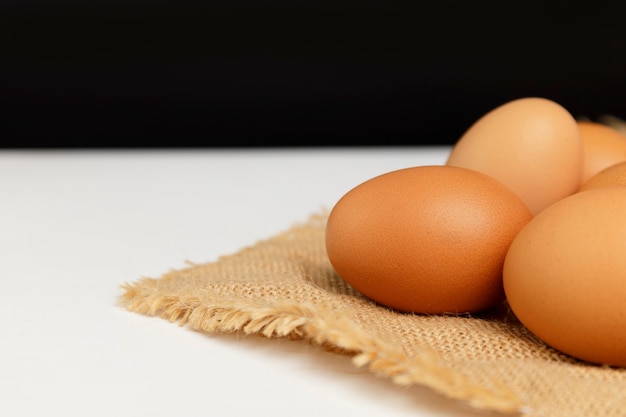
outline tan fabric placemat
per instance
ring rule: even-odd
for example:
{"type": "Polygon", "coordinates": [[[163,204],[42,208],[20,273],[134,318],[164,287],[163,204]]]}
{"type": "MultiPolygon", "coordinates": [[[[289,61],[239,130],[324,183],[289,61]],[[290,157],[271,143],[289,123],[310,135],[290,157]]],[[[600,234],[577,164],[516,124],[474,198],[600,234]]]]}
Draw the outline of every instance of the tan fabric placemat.
{"type": "Polygon", "coordinates": [[[354,364],[403,385],[420,384],[478,409],[538,417],[599,417],[626,416],[626,369],[595,366],[576,361],[544,345],[522,326],[504,304],[499,308],[481,315],[447,316],[398,313],[377,305],[360,295],[335,274],[326,256],[324,241],[325,213],[317,213],[286,231],[211,263],[192,265],[183,269],[171,271],[158,278],[145,278],[122,286],[121,304],[131,311],[160,317],[200,331],[257,333],[269,337],[287,337],[306,340],[337,353],[350,356],[354,364]]]}

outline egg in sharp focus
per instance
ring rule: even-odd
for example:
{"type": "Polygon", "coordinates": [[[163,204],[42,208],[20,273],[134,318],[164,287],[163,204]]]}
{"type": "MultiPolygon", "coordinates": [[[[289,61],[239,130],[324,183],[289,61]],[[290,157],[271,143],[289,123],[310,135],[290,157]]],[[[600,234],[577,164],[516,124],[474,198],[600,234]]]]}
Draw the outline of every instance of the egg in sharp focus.
{"type": "Polygon", "coordinates": [[[337,274],[355,289],[379,304],[401,311],[419,313],[464,313],[480,311],[491,307],[503,301],[502,270],[505,255],[511,242],[518,232],[532,217],[530,210],[516,194],[502,183],[483,173],[466,168],[442,165],[409,167],[381,174],[358,185],[342,196],[332,209],[327,220],[325,241],[328,257],[337,274]]]}
{"type": "Polygon", "coordinates": [[[446,165],[470,168],[487,174],[504,183],[520,196],[530,209],[532,213],[536,214],[551,204],[577,191],[580,185],[583,159],[583,148],[578,127],[575,119],[563,106],[551,100],[540,97],[526,97],[504,103],[484,115],[468,128],[455,144],[448,157],[446,165]]]}

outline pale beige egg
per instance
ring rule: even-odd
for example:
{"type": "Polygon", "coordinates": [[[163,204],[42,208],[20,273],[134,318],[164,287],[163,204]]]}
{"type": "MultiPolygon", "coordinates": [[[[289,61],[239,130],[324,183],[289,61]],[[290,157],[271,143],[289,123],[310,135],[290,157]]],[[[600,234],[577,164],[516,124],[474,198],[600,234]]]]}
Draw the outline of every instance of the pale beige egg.
{"type": "Polygon", "coordinates": [[[580,185],[582,169],[583,149],[578,126],[575,119],[563,106],[549,99],[538,97],[525,97],[508,102],[490,111],[473,124],[461,137],[454,146],[447,160],[446,165],[470,168],[487,174],[500,181],[517,193],[535,215],[551,204],[577,191],[580,185]]]}

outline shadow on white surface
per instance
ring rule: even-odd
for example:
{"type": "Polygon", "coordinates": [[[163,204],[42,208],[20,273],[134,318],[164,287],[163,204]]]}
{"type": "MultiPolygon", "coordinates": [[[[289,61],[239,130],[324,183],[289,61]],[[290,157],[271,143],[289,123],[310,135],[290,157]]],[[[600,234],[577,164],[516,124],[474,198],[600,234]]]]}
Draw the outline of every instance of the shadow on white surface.
{"type": "Polygon", "coordinates": [[[0,221],[0,279],[3,285],[0,294],[0,416],[27,417],[44,415],[105,417],[240,416],[269,417],[296,416],[474,417],[489,415],[421,386],[401,387],[352,365],[349,357],[323,351],[304,342],[228,334],[201,334],[158,318],[141,316],[114,305],[121,284],[147,276],[158,277],[169,269],[183,267],[185,259],[204,263],[276,234],[320,207],[332,205],[348,188],[376,174],[412,164],[441,163],[448,149],[384,150],[163,153],[0,153],[0,190],[3,197],[0,221]]]}
{"type": "MultiPolygon", "coordinates": [[[[332,403],[338,406],[338,411],[352,408],[356,411],[366,409],[374,415],[472,417],[473,416],[498,416],[502,414],[472,408],[467,403],[446,397],[427,387],[421,386],[398,386],[385,377],[378,376],[363,368],[359,368],[352,364],[350,356],[338,353],[330,352],[304,341],[281,338],[267,338],[257,335],[247,335],[239,333],[231,334],[210,334],[211,344],[218,344],[222,348],[235,351],[237,355],[246,355],[270,367],[282,368],[272,375],[275,379],[280,371],[282,380],[278,383],[293,387],[302,386],[308,389],[314,402],[318,399],[326,402],[326,406],[318,406],[320,412],[324,412],[328,415],[342,415],[333,411],[332,403]]],[[[287,401],[280,392],[275,392],[273,401],[287,401]]]]}

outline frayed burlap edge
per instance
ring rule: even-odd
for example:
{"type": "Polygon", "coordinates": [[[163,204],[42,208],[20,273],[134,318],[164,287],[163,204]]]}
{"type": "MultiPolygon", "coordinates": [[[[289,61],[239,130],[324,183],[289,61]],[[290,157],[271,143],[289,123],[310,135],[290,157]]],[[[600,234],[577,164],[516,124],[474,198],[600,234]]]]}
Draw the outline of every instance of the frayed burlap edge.
{"type": "Polygon", "coordinates": [[[201,301],[194,297],[186,298],[156,294],[149,289],[155,286],[157,279],[145,278],[133,284],[121,285],[124,292],[119,301],[128,310],[146,315],[157,316],[194,330],[206,332],[243,332],[247,334],[257,334],[267,337],[283,337],[306,340],[329,350],[351,355],[353,364],[357,367],[365,367],[374,374],[388,378],[394,383],[402,386],[417,385],[426,386],[447,397],[464,402],[475,409],[505,413],[522,412],[521,401],[511,390],[504,387],[496,392],[471,383],[448,367],[442,360],[439,353],[431,349],[422,349],[418,354],[409,356],[383,339],[361,330],[351,319],[352,311],[337,312],[323,306],[296,304],[288,300],[277,300],[270,304],[257,303],[247,299],[227,298],[213,293],[211,301],[201,301]]]}
{"type": "MultiPolygon", "coordinates": [[[[288,299],[274,299],[271,303],[234,296],[225,297],[221,294],[203,292],[203,301],[196,297],[169,295],[158,292],[157,279],[145,278],[134,283],[122,285],[123,294],[119,299],[119,303],[131,311],[147,315],[158,316],[194,330],[208,332],[240,332],[268,337],[283,337],[308,341],[330,351],[350,355],[355,366],[363,367],[400,385],[407,386],[415,384],[428,387],[441,394],[453,399],[463,401],[477,410],[524,414],[530,411],[517,394],[503,384],[495,384],[495,388],[488,389],[468,381],[443,361],[440,352],[427,348],[420,349],[417,354],[408,355],[384,337],[379,337],[359,327],[356,320],[351,319],[353,312],[333,310],[329,307],[317,304],[296,303],[288,299]]],[[[626,121],[608,115],[600,118],[599,122],[606,124],[626,134],[626,121]]],[[[307,222],[293,227],[320,222],[328,213],[312,216],[307,222]]]]}

